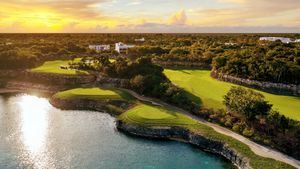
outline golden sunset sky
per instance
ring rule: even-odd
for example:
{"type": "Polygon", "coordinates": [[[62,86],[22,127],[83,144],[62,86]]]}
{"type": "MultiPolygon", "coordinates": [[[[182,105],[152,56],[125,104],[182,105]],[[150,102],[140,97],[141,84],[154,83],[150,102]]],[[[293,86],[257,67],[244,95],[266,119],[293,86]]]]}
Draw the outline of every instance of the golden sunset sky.
{"type": "Polygon", "coordinates": [[[110,0],[0,0],[0,32],[7,33],[21,32],[46,33],[72,32],[77,33],[81,32],[85,33],[94,32],[98,33],[117,32],[211,32],[300,32],[300,0],[187,0],[110,0]]]}

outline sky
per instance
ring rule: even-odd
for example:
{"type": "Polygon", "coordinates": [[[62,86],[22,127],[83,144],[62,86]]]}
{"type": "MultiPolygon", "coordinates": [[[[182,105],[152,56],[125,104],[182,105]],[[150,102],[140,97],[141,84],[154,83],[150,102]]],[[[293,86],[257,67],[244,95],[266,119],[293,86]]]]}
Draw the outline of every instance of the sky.
{"type": "Polygon", "coordinates": [[[274,33],[278,32],[285,33],[300,33],[300,0],[0,0],[0,32],[3,33],[100,33],[199,33],[238,33],[243,32],[248,33],[267,32],[274,33]]]}

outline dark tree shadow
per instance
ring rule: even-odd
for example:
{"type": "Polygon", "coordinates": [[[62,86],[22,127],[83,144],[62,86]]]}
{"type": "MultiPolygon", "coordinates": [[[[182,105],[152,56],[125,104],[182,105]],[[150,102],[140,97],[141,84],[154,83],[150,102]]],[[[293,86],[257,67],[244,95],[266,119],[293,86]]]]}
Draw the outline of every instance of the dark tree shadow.
{"type": "Polygon", "coordinates": [[[187,91],[183,89],[184,90],[184,94],[198,105],[201,106],[203,105],[203,103],[200,97],[196,96],[190,92],[187,91]]]}

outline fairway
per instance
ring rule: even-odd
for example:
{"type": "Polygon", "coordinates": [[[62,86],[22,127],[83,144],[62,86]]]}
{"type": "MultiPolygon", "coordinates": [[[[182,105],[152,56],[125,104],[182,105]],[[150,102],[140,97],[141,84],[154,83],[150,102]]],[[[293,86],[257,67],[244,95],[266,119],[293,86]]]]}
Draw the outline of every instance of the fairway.
{"type": "Polygon", "coordinates": [[[124,94],[122,92],[104,89],[96,88],[77,88],[75,89],[68,90],[66,91],[60,92],[54,95],[54,97],[61,99],[105,99],[118,100],[122,100],[124,98],[124,94]]]}
{"type": "MultiPolygon", "coordinates": [[[[224,108],[222,103],[224,95],[229,91],[231,87],[236,85],[230,83],[219,81],[210,77],[210,71],[206,70],[187,70],[183,69],[179,70],[174,70],[166,69],[164,72],[171,81],[178,86],[183,88],[194,95],[200,97],[202,103],[205,107],[217,109],[224,108]]],[[[273,109],[277,110],[288,117],[292,118],[296,120],[300,120],[300,97],[277,95],[259,91],[259,92],[263,94],[268,101],[273,105],[273,109]]]]}
{"type": "MultiPolygon", "coordinates": [[[[67,67],[69,62],[71,62],[71,60],[58,60],[54,61],[48,61],[44,63],[44,64],[39,67],[30,70],[33,72],[46,73],[64,74],[69,75],[84,74],[88,74],[88,73],[84,71],[80,71],[73,69],[61,69],[60,67],[62,66],[67,67]]],[[[75,62],[79,60],[80,59],[74,59],[75,62]]]]}

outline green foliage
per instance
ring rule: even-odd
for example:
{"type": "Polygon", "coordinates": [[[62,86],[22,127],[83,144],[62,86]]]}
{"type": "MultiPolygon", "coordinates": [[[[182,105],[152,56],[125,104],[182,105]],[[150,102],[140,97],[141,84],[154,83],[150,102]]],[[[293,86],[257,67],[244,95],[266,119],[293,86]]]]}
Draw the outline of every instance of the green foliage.
{"type": "Polygon", "coordinates": [[[253,130],[246,128],[245,128],[242,133],[244,136],[249,137],[253,136],[254,132],[253,130]]]}
{"type": "Polygon", "coordinates": [[[128,55],[131,60],[134,60],[142,56],[143,56],[160,55],[168,53],[170,51],[167,49],[163,49],[162,47],[158,46],[139,46],[132,48],[128,49],[128,55]]]}
{"type": "Polygon", "coordinates": [[[240,124],[234,124],[234,127],[233,125],[232,130],[238,133],[241,132],[241,128],[240,124]]]}
{"type": "Polygon", "coordinates": [[[14,49],[0,51],[0,69],[20,69],[34,67],[37,63],[38,57],[37,59],[37,54],[33,52],[28,49],[24,48],[18,48],[14,49]]]}
{"type": "Polygon", "coordinates": [[[226,74],[248,79],[252,79],[262,81],[268,81],[278,83],[288,83],[299,84],[300,74],[299,57],[296,45],[285,45],[281,43],[275,43],[277,42],[262,46],[258,45],[241,49],[233,50],[225,52],[214,58],[212,63],[213,69],[226,74]]]}
{"type": "Polygon", "coordinates": [[[188,50],[181,48],[173,48],[170,52],[171,55],[186,55],[190,54],[189,50],[188,50]]]}
{"type": "Polygon", "coordinates": [[[258,116],[263,116],[267,115],[270,110],[272,106],[272,105],[268,104],[268,102],[264,100],[264,96],[262,94],[252,91],[254,90],[247,89],[240,87],[232,87],[225,97],[224,98],[224,102],[223,102],[228,109],[228,110],[232,112],[241,114],[247,118],[249,120],[253,120],[258,116]]]}

